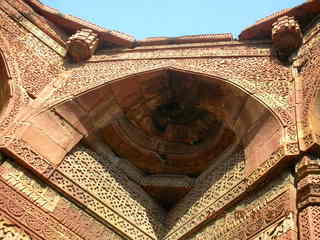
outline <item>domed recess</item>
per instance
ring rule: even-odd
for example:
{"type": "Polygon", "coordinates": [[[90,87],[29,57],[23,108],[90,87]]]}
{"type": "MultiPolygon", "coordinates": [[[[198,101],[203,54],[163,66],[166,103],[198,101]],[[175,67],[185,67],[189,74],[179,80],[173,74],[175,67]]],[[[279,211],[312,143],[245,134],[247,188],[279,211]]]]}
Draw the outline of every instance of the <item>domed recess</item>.
{"type": "Polygon", "coordinates": [[[241,89],[223,80],[194,73],[170,69],[161,69],[129,76],[80,95],[71,103],[65,103],[57,111],[61,113],[64,108],[66,113],[71,109],[81,108],[87,111],[77,110],[80,121],[75,123],[76,126],[85,127],[88,133],[84,143],[100,154],[112,159],[114,165],[121,169],[123,174],[127,175],[130,180],[139,185],[154,199],[166,209],[170,209],[186,195],[196,185],[196,178],[216,163],[231,156],[236,151],[242,148],[245,154],[246,172],[250,172],[278,147],[282,131],[278,121],[269,110],[241,89]]]}
{"type": "Polygon", "coordinates": [[[117,102],[124,113],[118,117],[104,128],[103,135],[105,140],[120,157],[128,159],[137,167],[149,174],[182,174],[192,176],[198,176],[217,157],[230,146],[236,143],[237,136],[233,128],[237,115],[248,96],[234,87],[219,80],[189,73],[170,70],[165,70],[146,74],[129,79],[122,80],[113,84],[111,88],[117,102]]]}

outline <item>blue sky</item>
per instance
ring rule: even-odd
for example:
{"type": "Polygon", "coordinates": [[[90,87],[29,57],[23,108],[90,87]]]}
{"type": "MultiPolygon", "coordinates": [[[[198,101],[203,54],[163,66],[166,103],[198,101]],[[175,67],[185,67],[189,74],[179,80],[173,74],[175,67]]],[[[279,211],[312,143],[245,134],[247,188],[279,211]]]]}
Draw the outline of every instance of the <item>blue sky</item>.
{"type": "Polygon", "coordinates": [[[236,37],[244,29],[258,20],[280,10],[298,5],[306,1],[304,0],[268,0],[264,1],[254,0],[245,0],[241,1],[237,0],[230,1],[222,0],[218,1],[210,0],[118,0],[111,1],[95,0],[42,0],[43,3],[60,10],[61,12],[73,15],[84,19],[109,29],[113,29],[133,35],[137,39],[142,39],[147,37],[166,36],[170,37],[186,35],[213,33],[222,33],[231,32],[236,37]]]}

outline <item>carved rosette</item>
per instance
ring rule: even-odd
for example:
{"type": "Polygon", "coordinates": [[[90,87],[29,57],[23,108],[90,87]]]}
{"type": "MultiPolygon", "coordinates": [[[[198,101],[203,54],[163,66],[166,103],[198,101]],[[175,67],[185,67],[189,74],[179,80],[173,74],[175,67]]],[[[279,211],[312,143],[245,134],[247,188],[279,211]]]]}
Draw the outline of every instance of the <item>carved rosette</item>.
{"type": "Polygon", "coordinates": [[[292,17],[286,16],[279,17],[277,21],[273,23],[272,32],[272,39],[274,47],[278,53],[279,57],[287,57],[293,53],[302,43],[302,33],[299,25],[297,21],[292,17]]]}
{"type": "Polygon", "coordinates": [[[312,155],[308,155],[303,157],[296,167],[297,181],[297,204],[299,211],[299,226],[300,238],[301,240],[310,239],[320,239],[320,231],[318,227],[320,223],[320,162],[320,158],[316,156],[312,155]]]}
{"type": "Polygon", "coordinates": [[[75,62],[79,62],[88,59],[93,55],[99,44],[99,40],[98,36],[93,30],[89,29],[81,29],[71,36],[67,42],[68,50],[69,55],[70,55],[75,62]]]}

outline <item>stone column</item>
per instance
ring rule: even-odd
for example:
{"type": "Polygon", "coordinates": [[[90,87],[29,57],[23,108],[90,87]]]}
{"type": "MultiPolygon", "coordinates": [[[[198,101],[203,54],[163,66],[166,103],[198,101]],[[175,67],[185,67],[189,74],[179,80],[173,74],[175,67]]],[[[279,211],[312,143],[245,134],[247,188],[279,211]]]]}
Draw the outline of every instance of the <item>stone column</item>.
{"type": "Polygon", "coordinates": [[[69,55],[70,55],[75,62],[79,62],[88,59],[93,55],[99,44],[99,40],[98,36],[93,30],[89,29],[81,29],[71,36],[67,42],[68,50],[69,55]]]}
{"type": "Polygon", "coordinates": [[[296,166],[297,194],[298,219],[299,231],[300,240],[320,240],[320,156],[309,154],[304,156],[296,166]]]}

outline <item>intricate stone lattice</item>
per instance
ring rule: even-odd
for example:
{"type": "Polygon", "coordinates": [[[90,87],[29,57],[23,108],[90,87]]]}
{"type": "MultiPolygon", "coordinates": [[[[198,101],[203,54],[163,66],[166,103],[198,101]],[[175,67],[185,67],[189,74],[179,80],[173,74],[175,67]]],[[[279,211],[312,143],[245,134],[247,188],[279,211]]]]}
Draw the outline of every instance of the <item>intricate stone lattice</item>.
{"type": "Polygon", "coordinates": [[[297,197],[299,212],[299,218],[300,240],[311,240],[320,238],[319,222],[320,216],[320,207],[318,206],[320,202],[320,158],[316,155],[308,154],[302,158],[299,162],[296,167],[297,183],[297,191],[298,189],[297,197]]]}
{"type": "MultiPolygon", "coordinates": [[[[319,83],[319,27],[315,27],[304,39],[305,44],[299,54],[295,69],[300,80],[292,81],[291,69],[273,57],[270,42],[249,42],[231,41],[227,43],[220,42],[154,46],[143,46],[101,52],[93,57],[100,40],[94,31],[81,29],[69,39],[69,53],[77,63],[92,57],[85,63],[77,64],[64,62],[65,49],[50,38],[55,31],[48,35],[43,33],[44,28],[35,27],[37,20],[43,12],[27,17],[22,1],[1,1],[0,19],[1,23],[0,47],[4,50],[12,75],[13,96],[8,105],[8,110],[0,115],[0,130],[8,130],[1,137],[1,145],[7,152],[20,159],[19,163],[23,163],[77,204],[85,209],[87,214],[45,184],[37,184],[36,177],[15,170],[7,163],[1,168],[0,185],[0,211],[9,216],[20,226],[25,226],[41,239],[103,239],[103,235],[113,239],[122,238],[103,225],[110,226],[130,239],[166,239],[176,240],[184,237],[207,221],[212,221],[199,238],[213,236],[217,239],[235,239],[243,237],[253,239],[292,239],[286,235],[294,218],[286,213],[286,195],[276,191],[278,195],[273,195],[273,189],[265,189],[271,193],[258,200],[257,206],[251,202],[223,216],[222,212],[233,207],[236,202],[246,197],[247,191],[252,189],[259,180],[268,175],[275,166],[284,166],[290,155],[297,155],[301,149],[306,150],[316,141],[320,141],[320,132],[314,131],[318,125],[310,123],[310,114],[319,83]],[[211,167],[195,181],[186,178],[179,182],[177,178],[168,178],[164,181],[157,176],[147,176],[131,172],[128,178],[115,163],[83,147],[77,148],[66,156],[63,163],[52,163],[20,138],[33,112],[42,112],[66,100],[75,99],[80,95],[120,80],[127,79],[150,72],[169,69],[212,78],[237,87],[260,102],[279,119],[279,137],[272,144],[273,149],[262,157],[258,154],[261,161],[247,171],[248,162],[246,144],[242,144],[243,149],[226,154],[226,158],[213,160],[211,167]],[[194,189],[167,215],[137,184],[157,186],[170,185],[165,181],[176,181],[176,187],[190,186],[194,189]],[[102,222],[98,225],[94,218],[102,222]],[[300,141],[297,135],[297,125],[300,141]]],[[[308,173],[297,180],[299,206],[302,211],[299,217],[302,239],[319,238],[318,225],[319,210],[316,205],[320,192],[318,175],[308,173]]],[[[272,34],[274,45],[280,56],[289,56],[301,45],[301,30],[293,18],[283,17],[274,24],[272,34]]],[[[203,139],[191,137],[183,141],[188,143],[203,139]]],[[[76,142],[63,147],[68,152],[76,142]]],[[[101,38],[106,46],[106,39],[99,33],[101,38]]],[[[70,124],[77,131],[81,127],[70,124]]],[[[181,118],[193,112],[186,111],[181,118]]],[[[60,17],[52,13],[51,19],[60,17]]],[[[176,119],[165,126],[173,125],[176,119]]],[[[168,118],[165,114],[161,120],[168,118]]]]}
{"type": "Polygon", "coordinates": [[[76,63],[90,58],[93,54],[98,46],[99,42],[99,40],[98,36],[93,30],[89,29],[79,29],[75,34],[71,36],[67,42],[68,48],[68,52],[76,63]]]}
{"type": "Polygon", "coordinates": [[[299,222],[300,236],[300,240],[311,240],[320,239],[320,231],[319,227],[320,223],[320,207],[318,206],[309,206],[301,211],[299,214],[299,222]]]}
{"type": "MultiPolygon", "coordinates": [[[[140,229],[147,234],[155,238],[163,233],[164,211],[156,205],[150,197],[146,195],[140,187],[132,182],[111,164],[109,160],[100,156],[84,147],[79,147],[66,156],[59,168],[59,171],[73,181],[80,187],[96,198],[95,202],[99,202],[100,205],[105,206],[116,213],[112,218],[106,218],[105,221],[111,221],[111,224],[116,224],[121,219],[129,226],[133,223],[136,228],[140,229]]],[[[84,203],[90,200],[82,196],[84,203]]],[[[59,185],[63,188],[68,188],[68,185],[59,185]]],[[[123,231],[128,231],[128,229],[123,229],[119,228],[123,231]]],[[[147,239],[146,236],[140,239],[147,239]]],[[[139,239],[136,234],[136,239],[139,239]]]]}
{"type": "Polygon", "coordinates": [[[217,161],[205,172],[197,179],[194,187],[183,200],[178,203],[170,212],[167,219],[167,224],[170,230],[169,236],[185,225],[188,222],[206,209],[215,204],[222,195],[225,194],[241,181],[243,176],[245,163],[245,159],[243,150],[238,151],[226,159],[221,158],[221,159],[217,161]]]}

